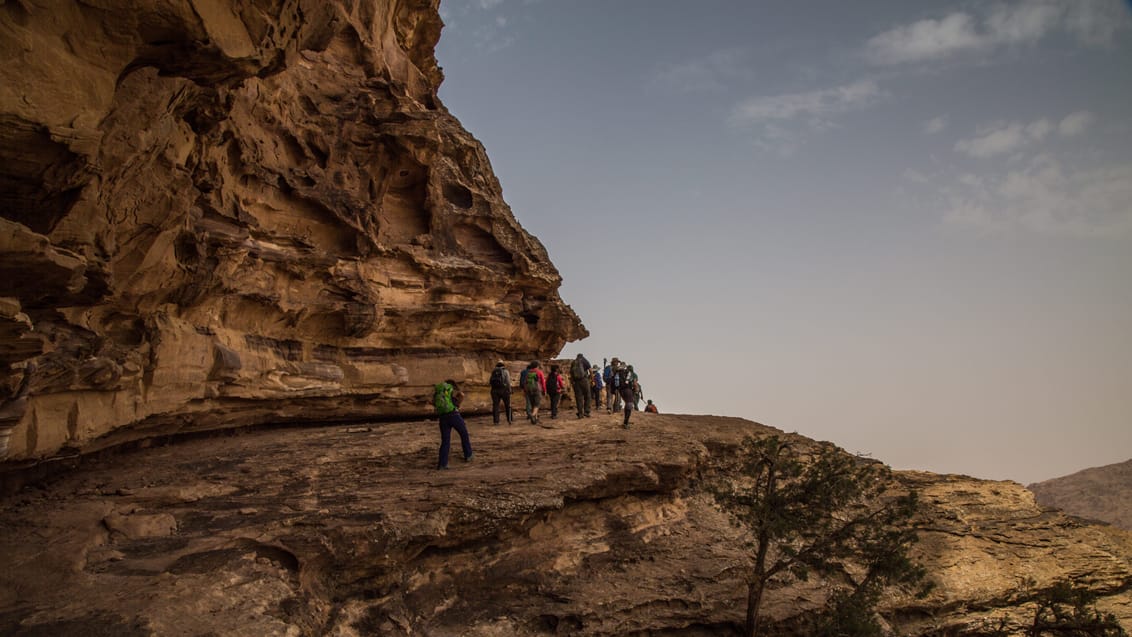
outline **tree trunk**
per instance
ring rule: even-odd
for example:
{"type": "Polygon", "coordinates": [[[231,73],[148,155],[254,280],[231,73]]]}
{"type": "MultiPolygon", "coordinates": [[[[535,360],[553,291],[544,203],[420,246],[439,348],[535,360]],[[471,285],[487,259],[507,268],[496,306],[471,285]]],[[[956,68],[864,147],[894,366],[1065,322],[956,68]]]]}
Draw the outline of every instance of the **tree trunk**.
{"type": "Polygon", "coordinates": [[[761,599],[764,587],[761,579],[757,579],[749,583],[748,592],[746,616],[746,637],[756,637],[758,629],[758,610],[761,604],[761,599]]]}

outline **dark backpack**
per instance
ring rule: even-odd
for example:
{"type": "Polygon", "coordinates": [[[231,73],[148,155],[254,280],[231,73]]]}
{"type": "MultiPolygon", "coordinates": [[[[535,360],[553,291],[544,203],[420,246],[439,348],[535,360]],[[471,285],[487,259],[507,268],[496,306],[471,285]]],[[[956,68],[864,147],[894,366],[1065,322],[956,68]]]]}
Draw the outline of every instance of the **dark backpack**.
{"type": "Polygon", "coordinates": [[[456,406],[453,398],[454,388],[446,382],[435,384],[433,398],[434,406],[438,415],[445,415],[456,411],[456,406]]]}
{"type": "Polygon", "coordinates": [[[505,389],[507,384],[504,380],[504,367],[496,367],[493,371],[490,378],[490,386],[494,389],[505,389]]]}
{"type": "Polygon", "coordinates": [[[627,368],[622,368],[615,377],[615,387],[621,389],[628,388],[632,389],[632,378],[630,373],[627,368]]]}
{"type": "Polygon", "coordinates": [[[581,360],[575,359],[571,365],[571,377],[574,379],[586,379],[587,374],[581,360]]]}

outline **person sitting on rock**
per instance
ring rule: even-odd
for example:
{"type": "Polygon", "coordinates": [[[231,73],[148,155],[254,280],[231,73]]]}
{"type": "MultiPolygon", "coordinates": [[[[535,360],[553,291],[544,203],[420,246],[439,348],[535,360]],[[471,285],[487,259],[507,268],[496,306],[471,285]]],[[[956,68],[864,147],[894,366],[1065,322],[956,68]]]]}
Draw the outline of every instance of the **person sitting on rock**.
{"type": "Polygon", "coordinates": [[[437,470],[447,470],[450,450],[451,431],[455,428],[460,438],[465,462],[472,461],[473,452],[465,422],[458,408],[464,396],[454,380],[449,379],[435,385],[433,401],[439,421],[441,440],[437,470]]]}
{"type": "Polygon", "coordinates": [[[644,411],[648,413],[658,413],[658,409],[651,399],[649,399],[645,408],[644,411]]]}

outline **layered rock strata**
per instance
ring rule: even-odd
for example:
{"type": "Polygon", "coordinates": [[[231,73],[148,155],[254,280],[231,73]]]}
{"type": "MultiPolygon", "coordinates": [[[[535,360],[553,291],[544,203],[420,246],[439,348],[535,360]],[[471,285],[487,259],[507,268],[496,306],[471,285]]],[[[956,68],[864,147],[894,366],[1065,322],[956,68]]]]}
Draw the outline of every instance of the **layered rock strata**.
{"type": "Polygon", "coordinates": [[[484,385],[494,361],[546,357],[587,332],[557,294],[560,278],[540,243],[522,229],[505,203],[482,146],[448,113],[435,94],[443,76],[432,53],[442,26],[435,0],[174,0],[79,2],[0,2],[0,275],[0,455],[12,462],[86,450],[144,436],[268,422],[342,420],[424,414],[431,384],[448,377],[484,385]]]}
{"type": "MultiPolygon", "coordinates": [[[[619,416],[603,414],[546,428],[529,425],[491,426],[487,418],[469,419],[475,458],[436,472],[436,423],[390,423],[366,426],[261,431],[139,451],[84,468],[41,488],[29,488],[2,503],[0,523],[0,633],[154,635],[643,635],[698,636],[735,634],[744,617],[744,548],[728,518],[713,506],[708,485],[735,478],[736,454],[743,436],[775,433],[769,427],[729,418],[638,414],[630,430],[621,429],[619,416]]],[[[1042,509],[1020,484],[923,473],[901,473],[899,479],[921,491],[918,556],[936,587],[925,600],[901,593],[884,600],[885,617],[899,635],[927,637],[983,635],[1002,620],[1014,635],[1032,617],[1037,593],[1066,579],[1097,592],[1100,606],[1132,628],[1132,534],[1042,509]]],[[[826,582],[773,586],[763,606],[777,635],[786,635],[829,594],[826,582]]],[[[794,436],[797,449],[819,444],[794,436]]]]}

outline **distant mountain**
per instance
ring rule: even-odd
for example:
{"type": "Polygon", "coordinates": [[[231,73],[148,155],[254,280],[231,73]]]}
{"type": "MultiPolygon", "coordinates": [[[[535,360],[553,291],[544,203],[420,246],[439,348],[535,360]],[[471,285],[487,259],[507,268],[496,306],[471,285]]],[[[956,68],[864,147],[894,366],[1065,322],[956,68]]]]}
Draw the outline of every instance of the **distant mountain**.
{"type": "Polygon", "coordinates": [[[1070,475],[1029,485],[1028,489],[1034,493],[1039,504],[1058,508],[1073,515],[1103,521],[1128,530],[1132,530],[1132,459],[1125,462],[1083,470],[1070,475]]]}

